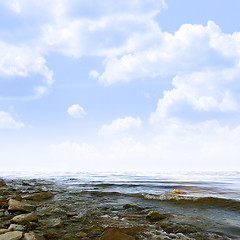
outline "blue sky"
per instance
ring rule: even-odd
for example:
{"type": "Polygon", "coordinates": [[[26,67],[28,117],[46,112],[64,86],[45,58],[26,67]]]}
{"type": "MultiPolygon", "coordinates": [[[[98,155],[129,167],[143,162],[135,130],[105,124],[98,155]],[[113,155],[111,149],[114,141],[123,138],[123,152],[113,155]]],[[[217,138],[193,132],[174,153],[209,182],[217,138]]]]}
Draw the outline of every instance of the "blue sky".
{"type": "Polygon", "coordinates": [[[118,4],[109,0],[51,0],[10,0],[6,1],[0,1],[0,142],[1,170],[27,170],[57,171],[64,170],[83,171],[136,170],[147,171],[178,170],[240,170],[240,108],[240,31],[239,0],[210,0],[195,1],[189,0],[137,0],[129,1],[123,0],[118,4]]]}

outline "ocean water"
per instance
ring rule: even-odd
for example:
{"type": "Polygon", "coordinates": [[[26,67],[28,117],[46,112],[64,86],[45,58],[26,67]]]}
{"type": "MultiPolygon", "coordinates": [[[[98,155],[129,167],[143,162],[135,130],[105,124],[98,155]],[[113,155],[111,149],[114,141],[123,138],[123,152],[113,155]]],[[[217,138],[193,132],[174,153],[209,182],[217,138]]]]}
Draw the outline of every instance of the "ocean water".
{"type": "Polygon", "coordinates": [[[21,172],[10,173],[1,172],[0,177],[8,181],[14,181],[16,188],[19,181],[19,189],[22,181],[34,182],[44,190],[50,190],[56,193],[55,203],[64,201],[72,206],[72,210],[76,211],[81,208],[81,215],[85,211],[90,210],[98,214],[94,217],[105,226],[117,224],[128,225],[146,225],[146,219],[135,220],[124,218],[119,218],[119,214],[127,213],[145,215],[149,210],[157,211],[168,216],[162,223],[149,223],[149,226],[139,235],[138,239],[240,239],[240,172],[161,172],[157,173],[131,172],[92,173],[86,172],[25,173],[21,172]],[[138,205],[143,211],[137,212],[133,209],[127,210],[122,207],[127,204],[138,205]],[[169,192],[174,189],[178,189],[181,194],[173,194],[169,192]]]}

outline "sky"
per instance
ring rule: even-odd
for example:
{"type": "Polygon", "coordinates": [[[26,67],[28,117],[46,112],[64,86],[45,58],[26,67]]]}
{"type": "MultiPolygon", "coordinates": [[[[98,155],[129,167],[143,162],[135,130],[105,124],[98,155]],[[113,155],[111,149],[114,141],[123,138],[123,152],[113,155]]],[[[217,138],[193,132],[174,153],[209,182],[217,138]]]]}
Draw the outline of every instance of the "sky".
{"type": "Polygon", "coordinates": [[[240,0],[122,0],[118,3],[109,0],[0,0],[0,147],[1,171],[201,171],[240,170],[240,29],[240,0]]]}

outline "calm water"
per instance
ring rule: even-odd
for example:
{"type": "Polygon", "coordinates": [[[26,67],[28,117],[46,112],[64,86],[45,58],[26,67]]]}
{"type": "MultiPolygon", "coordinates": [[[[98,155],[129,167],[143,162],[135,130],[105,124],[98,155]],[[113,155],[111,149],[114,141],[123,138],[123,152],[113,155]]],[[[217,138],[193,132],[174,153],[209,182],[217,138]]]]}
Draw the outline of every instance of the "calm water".
{"type": "MultiPolygon", "coordinates": [[[[75,196],[81,196],[81,201],[89,201],[92,196],[92,204],[99,205],[111,205],[117,208],[127,203],[136,204],[150,210],[155,210],[171,216],[171,220],[181,224],[192,224],[200,228],[205,232],[227,236],[231,239],[240,239],[240,172],[221,172],[209,173],[183,172],[175,173],[171,172],[153,173],[83,173],[79,172],[73,173],[67,172],[61,173],[56,173],[0,173],[0,176],[5,179],[36,179],[53,184],[55,189],[61,189],[75,196]],[[180,194],[174,194],[168,193],[174,189],[180,190],[180,194]],[[84,200],[82,196],[87,196],[84,200]]],[[[192,239],[190,238],[178,238],[173,235],[168,235],[169,239],[192,239]]],[[[63,195],[59,195],[59,200],[67,196],[63,195]]],[[[228,239],[226,238],[220,238],[212,237],[212,239],[228,239]]],[[[152,236],[145,239],[154,239],[152,236]]]]}

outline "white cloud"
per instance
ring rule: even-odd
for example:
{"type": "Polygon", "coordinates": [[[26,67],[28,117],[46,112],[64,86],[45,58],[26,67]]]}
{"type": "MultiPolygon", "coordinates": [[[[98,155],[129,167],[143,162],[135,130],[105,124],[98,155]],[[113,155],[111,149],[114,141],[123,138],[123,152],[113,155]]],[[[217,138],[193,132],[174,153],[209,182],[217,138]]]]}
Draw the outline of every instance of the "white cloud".
{"type": "Polygon", "coordinates": [[[87,114],[83,108],[82,106],[81,108],[81,106],[77,104],[73,104],[73,105],[69,107],[67,111],[69,115],[73,117],[74,118],[82,118],[87,114]]]}
{"type": "Polygon", "coordinates": [[[18,129],[24,127],[24,124],[21,122],[16,120],[12,117],[10,113],[4,111],[0,111],[0,129],[18,129]]]}
{"type": "Polygon", "coordinates": [[[111,136],[128,131],[133,128],[138,128],[140,127],[142,123],[140,118],[127,117],[123,118],[119,118],[115,120],[114,119],[110,125],[104,125],[99,129],[98,134],[101,136],[111,136]]]}
{"type": "Polygon", "coordinates": [[[14,81],[17,83],[13,86],[16,90],[19,86],[19,82],[23,82],[24,89],[18,90],[21,94],[12,95],[10,92],[10,96],[0,96],[2,98],[25,98],[38,97],[45,93],[47,89],[53,82],[53,71],[49,70],[46,65],[46,61],[43,57],[39,55],[37,51],[24,45],[18,46],[13,45],[0,41],[0,68],[1,84],[4,85],[6,95],[6,88],[10,91],[8,92],[14,91],[12,82],[14,81]],[[39,75],[44,77],[40,80],[29,81],[32,75],[39,75]],[[20,81],[19,76],[21,79],[20,81]],[[28,82],[28,84],[25,83],[28,82]]]}

